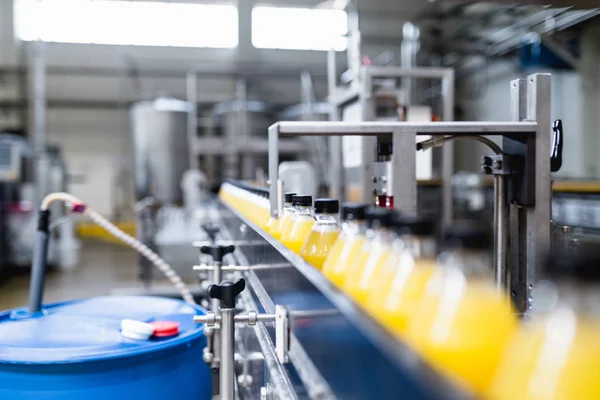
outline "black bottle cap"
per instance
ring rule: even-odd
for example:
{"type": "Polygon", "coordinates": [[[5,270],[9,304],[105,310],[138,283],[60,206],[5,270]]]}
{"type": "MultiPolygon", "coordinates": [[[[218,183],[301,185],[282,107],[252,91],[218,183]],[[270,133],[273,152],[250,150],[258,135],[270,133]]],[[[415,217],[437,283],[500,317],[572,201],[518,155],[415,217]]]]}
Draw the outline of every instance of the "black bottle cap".
{"type": "Polygon", "coordinates": [[[447,250],[460,249],[486,250],[490,248],[491,244],[490,236],[484,226],[479,224],[465,221],[455,221],[453,225],[445,230],[442,241],[442,247],[447,250]]]}
{"type": "Polygon", "coordinates": [[[293,195],[294,196],[297,194],[293,192],[288,192],[284,194],[284,202],[288,203],[292,203],[293,199],[293,195]]]}
{"type": "Polygon", "coordinates": [[[312,196],[308,195],[293,195],[292,198],[292,205],[295,206],[304,206],[308,207],[312,206],[312,196]]]}
{"type": "Polygon", "coordinates": [[[334,199],[319,198],[315,200],[314,206],[315,210],[315,213],[324,214],[335,214],[339,212],[339,201],[334,199]]]}
{"type": "Polygon", "coordinates": [[[545,274],[552,279],[571,279],[583,282],[600,282],[600,250],[592,249],[585,249],[587,250],[566,252],[567,251],[552,251],[548,256],[546,262],[545,274]]]}
{"type": "Polygon", "coordinates": [[[353,203],[345,203],[342,208],[342,219],[350,221],[351,220],[365,220],[365,216],[368,206],[363,204],[353,203]]]}
{"type": "Polygon", "coordinates": [[[393,210],[385,209],[386,208],[369,207],[366,211],[365,215],[367,223],[367,227],[372,229],[383,228],[391,228],[393,225],[392,219],[394,214],[393,210]]]}
{"type": "Polygon", "coordinates": [[[405,234],[421,236],[433,236],[436,231],[436,223],[434,219],[426,216],[402,215],[396,214],[393,219],[394,227],[398,235],[407,235],[405,234]]]}

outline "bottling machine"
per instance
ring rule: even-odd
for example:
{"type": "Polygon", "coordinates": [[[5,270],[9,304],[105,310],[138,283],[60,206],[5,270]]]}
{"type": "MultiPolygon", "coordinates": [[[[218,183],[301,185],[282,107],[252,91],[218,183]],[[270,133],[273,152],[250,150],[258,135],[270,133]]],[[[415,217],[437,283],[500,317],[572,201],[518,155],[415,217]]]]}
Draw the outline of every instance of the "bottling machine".
{"type": "MultiPolygon", "coordinates": [[[[274,399],[359,399],[386,398],[395,393],[402,393],[403,398],[437,399],[444,398],[468,398],[472,396],[435,373],[407,347],[393,337],[343,293],[338,290],[318,271],[234,208],[222,205],[219,231],[215,243],[198,242],[201,252],[212,255],[213,264],[196,266],[195,270],[212,271],[214,284],[208,294],[213,299],[210,314],[196,317],[196,321],[208,324],[209,343],[204,358],[219,374],[221,398],[274,399]],[[241,314],[235,314],[236,305],[241,314]]],[[[414,214],[417,208],[415,151],[463,137],[481,140],[490,135],[502,136],[502,149],[492,145],[493,154],[482,160],[482,171],[493,175],[495,183],[494,228],[494,268],[498,286],[509,292],[518,311],[526,314],[531,307],[533,286],[544,254],[551,245],[551,172],[561,167],[562,125],[550,122],[550,75],[536,74],[511,82],[512,122],[280,122],[269,127],[269,188],[260,190],[239,182],[227,182],[222,189],[251,190],[269,198],[271,217],[281,217],[283,190],[278,174],[278,143],[281,137],[306,136],[333,136],[392,137],[391,159],[393,208],[405,213],[414,214]],[[422,135],[432,136],[415,147],[415,139],[422,135]]]]}

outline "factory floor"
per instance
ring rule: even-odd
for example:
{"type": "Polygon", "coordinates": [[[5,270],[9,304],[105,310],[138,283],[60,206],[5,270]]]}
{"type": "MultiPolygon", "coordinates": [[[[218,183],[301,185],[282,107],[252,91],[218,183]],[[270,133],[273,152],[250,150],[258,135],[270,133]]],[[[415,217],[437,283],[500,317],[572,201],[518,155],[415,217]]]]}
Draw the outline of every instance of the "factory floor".
{"type": "MultiPolygon", "coordinates": [[[[55,302],[101,295],[110,294],[113,290],[140,286],[138,279],[137,254],[132,250],[120,245],[91,240],[82,241],[80,259],[78,265],[69,270],[61,270],[55,269],[48,272],[45,290],[44,302],[55,302]]],[[[30,271],[26,269],[19,269],[8,272],[0,281],[0,311],[26,305],[28,297],[30,271]]]]}

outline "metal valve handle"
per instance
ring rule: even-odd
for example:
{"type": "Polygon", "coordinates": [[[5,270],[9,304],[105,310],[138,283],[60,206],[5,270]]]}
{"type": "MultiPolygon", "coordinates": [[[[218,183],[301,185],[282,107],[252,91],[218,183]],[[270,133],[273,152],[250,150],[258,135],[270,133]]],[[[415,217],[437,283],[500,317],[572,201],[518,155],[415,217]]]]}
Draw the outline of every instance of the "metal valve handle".
{"type": "Polygon", "coordinates": [[[209,287],[209,295],[211,298],[220,300],[220,304],[221,308],[231,309],[235,308],[236,299],[239,294],[245,289],[246,284],[245,279],[241,278],[236,282],[234,283],[230,281],[224,281],[219,285],[214,284],[209,287]]]}
{"type": "Polygon", "coordinates": [[[562,165],[563,140],[563,129],[562,120],[558,119],[554,121],[552,129],[553,129],[553,134],[550,159],[551,172],[555,172],[559,171],[562,165]]]}
{"type": "Polygon", "coordinates": [[[224,256],[231,253],[235,250],[235,246],[231,245],[226,246],[216,245],[212,245],[208,246],[203,246],[199,249],[202,254],[206,254],[212,256],[214,262],[222,263],[224,256]]]}

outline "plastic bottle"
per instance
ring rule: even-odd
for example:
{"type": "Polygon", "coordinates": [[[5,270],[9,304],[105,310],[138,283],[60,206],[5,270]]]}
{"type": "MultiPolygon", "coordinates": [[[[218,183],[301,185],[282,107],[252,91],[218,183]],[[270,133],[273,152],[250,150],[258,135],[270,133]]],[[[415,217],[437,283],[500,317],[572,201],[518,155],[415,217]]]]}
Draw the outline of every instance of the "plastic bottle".
{"type": "Polygon", "coordinates": [[[341,234],[338,237],[323,265],[322,272],[334,285],[342,288],[350,260],[355,260],[360,252],[365,241],[365,232],[366,228],[365,221],[365,213],[368,206],[354,203],[345,203],[342,208],[342,217],[343,221],[341,234]]]}
{"type": "Polygon", "coordinates": [[[399,215],[394,218],[394,227],[397,235],[392,245],[392,254],[375,278],[374,290],[368,296],[367,308],[375,318],[379,320],[387,329],[396,334],[400,334],[404,332],[408,320],[425,292],[426,285],[435,270],[435,260],[437,248],[435,238],[435,224],[433,220],[425,217],[405,216],[399,215]]]}
{"type": "Polygon", "coordinates": [[[295,195],[292,202],[294,206],[294,211],[289,221],[283,227],[281,238],[281,242],[296,253],[299,253],[312,227],[315,222],[312,210],[312,196],[304,195],[295,195]]]}
{"type": "Polygon", "coordinates": [[[294,208],[292,204],[292,198],[297,193],[289,192],[284,194],[284,202],[282,215],[277,219],[272,222],[269,231],[274,238],[279,240],[280,239],[283,227],[289,220],[293,212],[294,208]]]}
{"type": "Polygon", "coordinates": [[[533,307],[534,319],[520,329],[504,358],[487,398],[494,400],[514,399],[527,400],[600,399],[600,268],[600,253],[596,249],[594,253],[568,254],[554,254],[549,258],[546,269],[546,274],[552,281],[541,281],[533,288],[533,307]]]}
{"type": "Polygon", "coordinates": [[[316,221],[311,230],[300,252],[301,257],[316,268],[321,269],[335,242],[341,231],[339,219],[339,201],[331,199],[316,199],[314,204],[315,216],[316,221]]]}
{"type": "Polygon", "coordinates": [[[488,389],[495,374],[502,356],[512,339],[517,327],[517,319],[505,294],[498,290],[495,285],[489,252],[489,239],[485,231],[471,224],[463,224],[457,222],[444,234],[444,251],[438,259],[438,267],[427,284],[425,293],[407,325],[405,337],[410,345],[423,355],[432,365],[480,395],[488,389]]]}
{"type": "Polygon", "coordinates": [[[368,294],[373,284],[373,278],[376,270],[382,266],[391,252],[391,245],[393,237],[392,224],[393,211],[382,208],[372,208],[368,209],[366,213],[367,227],[366,237],[367,239],[363,245],[360,252],[355,260],[350,260],[346,277],[344,283],[344,289],[358,304],[365,305],[368,294]]]}

